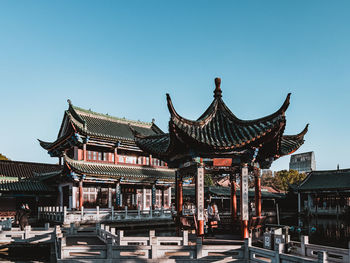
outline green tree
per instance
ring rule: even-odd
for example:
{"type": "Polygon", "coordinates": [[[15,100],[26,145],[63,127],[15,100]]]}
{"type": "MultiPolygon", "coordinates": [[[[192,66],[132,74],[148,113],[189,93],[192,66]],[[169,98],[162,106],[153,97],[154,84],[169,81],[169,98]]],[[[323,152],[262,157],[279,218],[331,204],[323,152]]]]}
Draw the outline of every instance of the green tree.
{"type": "Polygon", "coordinates": [[[299,173],[298,171],[294,170],[286,171],[288,170],[283,170],[276,173],[274,179],[274,186],[278,189],[282,190],[283,191],[287,191],[289,187],[289,185],[294,184],[299,184],[305,179],[306,175],[305,173],[299,173]]]}
{"type": "Polygon", "coordinates": [[[204,185],[207,186],[213,186],[214,184],[213,180],[210,174],[205,174],[204,179],[204,185]]]}
{"type": "Polygon", "coordinates": [[[275,178],[271,175],[273,174],[263,174],[261,178],[261,182],[262,186],[272,187],[275,188],[275,181],[274,183],[275,178]]]}
{"type": "Polygon", "coordinates": [[[0,160],[10,160],[8,158],[0,153],[0,160]]]}

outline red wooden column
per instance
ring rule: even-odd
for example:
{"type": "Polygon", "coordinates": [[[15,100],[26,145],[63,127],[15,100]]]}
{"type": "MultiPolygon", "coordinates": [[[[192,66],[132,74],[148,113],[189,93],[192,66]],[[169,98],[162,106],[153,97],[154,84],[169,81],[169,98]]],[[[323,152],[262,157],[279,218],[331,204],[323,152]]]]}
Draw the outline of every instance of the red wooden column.
{"type": "Polygon", "coordinates": [[[177,185],[178,193],[178,198],[177,196],[178,200],[177,205],[178,205],[177,210],[178,215],[181,216],[182,216],[183,202],[183,185],[182,178],[178,178],[178,187],[177,185]]]}
{"type": "Polygon", "coordinates": [[[261,169],[257,168],[254,170],[255,176],[255,206],[256,216],[259,217],[261,216],[261,183],[260,170],[261,169]]]}
{"type": "Polygon", "coordinates": [[[79,210],[81,210],[83,205],[83,183],[82,178],[79,182],[79,210]]]}
{"type": "Polygon", "coordinates": [[[236,183],[233,175],[232,174],[230,179],[231,183],[231,215],[232,223],[236,221],[237,219],[237,206],[236,187],[236,183]]]}
{"type": "Polygon", "coordinates": [[[83,160],[86,161],[87,160],[86,155],[87,157],[86,144],[85,142],[83,145],[83,160]]]}
{"type": "Polygon", "coordinates": [[[117,146],[114,150],[114,164],[117,164],[118,162],[118,148],[117,146]]]}
{"type": "Polygon", "coordinates": [[[247,164],[244,164],[241,170],[240,194],[241,219],[241,223],[242,237],[244,239],[249,237],[248,227],[249,213],[249,205],[248,184],[248,169],[247,164]]]}

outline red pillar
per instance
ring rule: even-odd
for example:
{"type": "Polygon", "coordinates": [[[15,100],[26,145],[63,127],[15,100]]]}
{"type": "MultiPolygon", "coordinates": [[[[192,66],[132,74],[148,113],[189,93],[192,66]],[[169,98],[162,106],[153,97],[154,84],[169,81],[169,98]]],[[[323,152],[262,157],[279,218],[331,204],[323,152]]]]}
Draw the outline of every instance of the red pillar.
{"type": "Polygon", "coordinates": [[[248,224],[248,220],[242,220],[242,238],[245,239],[249,237],[248,224]]]}
{"type": "Polygon", "coordinates": [[[180,217],[182,215],[183,201],[183,186],[182,179],[180,178],[178,178],[178,201],[177,205],[178,203],[177,212],[180,217]]]}
{"type": "Polygon", "coordinates": [[[261,182],[260,173],[260,169],[256,169],[258,170],[255,170],[255,204],[256,216],[259,217],[261,216],[261,182]]]}
{"type": "Polygon", "coordinates": [[[118,163],[118,159],[117,146],[114,151],[114,164],[117,164],[118,163]]]}
{"type": "Polygon", "coordinates": [[[83,146],[83,159],[85,162],[87,158],[86,157],[87,153],[86,152],[86,143],[84,143],[83,146]]]}
{"type": "Polygon", "coordinates": [[[149,166],[153,166],[152,161],[152,155],[149,155],[149,166]]]}
{"type": "Polygon", "coordinates": [[[204,236],[204,220],[198,220],[198,236],[204,236]]]}
{"type": "Polygon", "coordinates": [[[83,183],[81,179],[79,182],[79,210],[81,210],[83,205],[83,183]]]}
{"type": "Polygon", "coordinates": [[[231,215],[232,223],[236,221],[237,217],[237,205],[236,188],[236,183],[232,176],[231,181],[231,215]]]}

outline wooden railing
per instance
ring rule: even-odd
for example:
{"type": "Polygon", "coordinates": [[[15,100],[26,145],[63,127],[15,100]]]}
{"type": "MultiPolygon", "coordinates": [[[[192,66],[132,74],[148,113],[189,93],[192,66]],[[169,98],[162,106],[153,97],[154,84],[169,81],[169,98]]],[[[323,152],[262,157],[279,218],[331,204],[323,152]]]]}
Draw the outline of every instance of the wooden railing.
{"type": "Polygon", "coordinates": [[[116,210],[112,207],[113,208],[106,208],[100,209],[98,206],[94,209],[90,208],[86,210],[83,206],[81,210],[69,210],[65,207],[38,207],[38,219],[40,219],[68,224],[72,222],[94,222],[111,221],[120,222],[133,221],[154,220],[171,219],[174,212],[170,209],[148,210],[129,210],[126,206],[124,210],[116,210]]]}

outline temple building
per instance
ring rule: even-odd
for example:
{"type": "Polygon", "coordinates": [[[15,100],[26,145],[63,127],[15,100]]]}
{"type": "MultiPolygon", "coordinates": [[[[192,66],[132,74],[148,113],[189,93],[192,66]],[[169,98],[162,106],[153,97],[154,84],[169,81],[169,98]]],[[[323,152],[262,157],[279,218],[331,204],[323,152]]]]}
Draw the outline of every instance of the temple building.
{"type": "Polygon", "coordinates": [[[0,160],[0,218],[14,217],[16,209],[18,209],[23,203],[27,203],[32,210],[36,211],[38,206],[48,206],[56,203],[57,197],[55,188],[43,182],[43,179],[48,177],[60,174],[63,167],[59,165],[51,164],[38,163],[4,160],[0,160]]]}
{"type": "MultiPolygon", "coordinates": [[[[248,237],[249,208],[248,179],[249,171],[255,178],[255,217],[261,217],[261,186],[260,169],[268,169],[274,160],[294,152],[304,143],[304,136],[308,130],[308,126],[300,133],[296,135],[284,135],[286,124],[285,113],[289,105],[291,93],[289,94],[280,108],[274,114],[254,120],[242,120],[235,116],[222,100],[221,78],[215,78],[214,100],[203,114],[196,120],[189,120],[179,115],[175,109],[169,94],[167,94],[167,103],[170,116],[168,133],[151,135],[146,136],[132,128],[135,136],[137,145],[146,152],[168,163],[169,166],[178,168],[176,175],[176,208],[178,217],[182,217],[183,193],[183,181],[189,177],[193,177],[196,187],[196,200],[198,227],[197,235],[204,235],[204,174],[216,175],[214,174],[225,174],[231,176],[231,203],[232,223],[237,222],[236,176],[240,174],[240,201],[240,214],[243,238],[248,237]]],[[[181,227],[180,222],[179,218],[177,227],[181,227]]]]}
{"type": "Polygon", "coordinates": [[[121,208],[126,206],[130,208],[145,210],[152,208],[169,208],[171,204],[171,186],[174,182],[175,174],[173,169],[168,168],[167,163],[144,152],[135,144],[134,137],[130,127],[143,135],[152,136],[163,134],[162,130],[153,122],[149,123],[128,120],[86,110],[75,106],[68,100],[69,107],[64,113],[63,120],[58,133],[57,139],[52,142],[39,140],[40,145],[53,157],[59,158],[59,162],[63,167],[62,172],[57,176],[53,176],[50,183],[52,187],[56,186],[58,192],[57,205],[67,207],[71,209],[79,209],[83,207],[121,208]]]}
{"type": "Polygon", "coordinates": [[[312,171],[299,186],[298,191],[298,207],[299,213],[301,213],[325,216],[332,216],[346,214],[350,215],[350,169],[340,169],[336,170],[312,171]]]}

